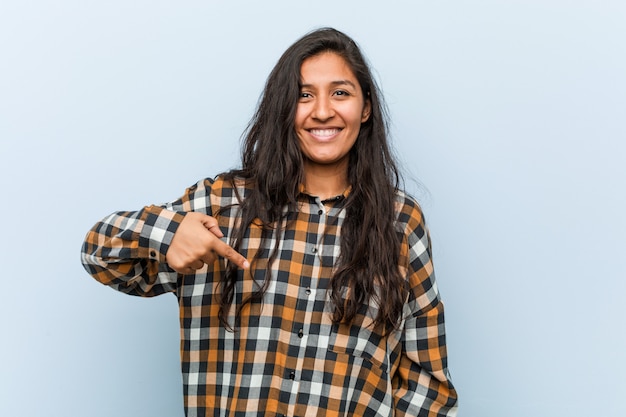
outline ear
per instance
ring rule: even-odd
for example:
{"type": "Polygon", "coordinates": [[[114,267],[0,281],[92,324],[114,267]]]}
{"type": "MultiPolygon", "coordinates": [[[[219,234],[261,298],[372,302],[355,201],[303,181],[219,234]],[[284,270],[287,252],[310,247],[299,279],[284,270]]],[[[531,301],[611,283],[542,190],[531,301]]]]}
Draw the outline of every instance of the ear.
{"type": "Polygon", "coordinates": [[[363,109],[362,114],[361,123],[365,123],[369,118],[371,113],[371,102],[368,96],[365,100],[363,109]]]}

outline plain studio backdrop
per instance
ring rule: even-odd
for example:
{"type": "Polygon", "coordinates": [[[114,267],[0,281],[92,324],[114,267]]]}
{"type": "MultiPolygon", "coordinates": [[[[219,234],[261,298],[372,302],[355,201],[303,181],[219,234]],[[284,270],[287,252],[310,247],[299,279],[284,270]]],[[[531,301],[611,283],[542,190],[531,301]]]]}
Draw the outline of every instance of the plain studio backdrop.
{"type": "Polygon", "coordinates": [[[0,3],[0,251],[2,263],[0,416],[126,417],[183,416],[179,363],[177,303],[173,294],[146,300],[114,292],[91,279],[80,266],[79,253],[84,234],[98,220],[114,210],[129,210],[178,198],[187,186],[239,164],[240,137],[252,114],[267,75],[283,51],[304,33],[322,26],[334,26],[355,38],[373,65],[391,112],[393,144],[406,171],[406,188],[421,201],[431,230],[438,283],[446,305],[450,368],[460,395],[460,417],[624,416],[626,333],[625,181],[626,177],[626,2],[619,0],[531,0],[374,2],[362,1],[272,2],[242,1],[6,1],[0,3]]]}

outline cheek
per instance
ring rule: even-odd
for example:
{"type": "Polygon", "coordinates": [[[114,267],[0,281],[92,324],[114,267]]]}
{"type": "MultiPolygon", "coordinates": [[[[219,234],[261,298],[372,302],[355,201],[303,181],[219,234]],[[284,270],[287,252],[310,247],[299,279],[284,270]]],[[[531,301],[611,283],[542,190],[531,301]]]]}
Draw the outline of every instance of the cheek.
{"type": "Polygon", "coordinates": [[[351,126],[352,124],[354,128],[360,128],[361,124],[368,119],[364,117],[362,111],[356,111],[351,115],[350,120],[351,126]]]}
{"type": "Polygon", "coordinates": [[[348,123],[353,126],[360,126],[364,119],[364,110],[362,105],[353,104],[348,107],[345,107],[342,111],[344,121],[348,123]]]}
{"type": "Polygon", "coordinates": [[[306,119],[306,112],[302,105],[298,105],[296,109],[295,117],[294,120],[294,124],[296,129],[301,129],[303,126],[304,122],[306,119]]]}

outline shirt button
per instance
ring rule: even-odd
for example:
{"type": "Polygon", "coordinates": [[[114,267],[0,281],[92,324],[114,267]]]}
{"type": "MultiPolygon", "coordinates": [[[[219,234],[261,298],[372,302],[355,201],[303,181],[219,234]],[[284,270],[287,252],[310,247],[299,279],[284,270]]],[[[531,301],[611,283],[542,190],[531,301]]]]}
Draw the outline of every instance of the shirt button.
{"type": "Polygon", "coordinates": [[[322,215],[324,213],[323,210],[320,209],[318,212],[318,215],[322,215]]]}
{"type": "Polygon", "coordinates": [[[291,371],[289,375],[289,379],[294,380],[295,378],[295,372],[293,371],[291,371]]]}
{"type": "Polygon", "coordinates": [[[310,287],[307,287],[305,291],[306,294],[309,295],[311,294],[311,290],[310,287]]]}
{"type": "Polygon", "coordinates": [[[157,254],[155,254],[157,253],[153,250],[150,251],[150,256],[154,258],[155,258],[157,254]]]}
{"type": "Polygon", "coordinates": [[[312,247],[311,250],[311,252],[316,253],[317,252],[317,248],[316,247],[312,247]]]}
{"type": "Polygon", "coordinates": [[[303,337],[303,329],[299,329],[298,333],[298,337],[301,338],[303,337]]]}

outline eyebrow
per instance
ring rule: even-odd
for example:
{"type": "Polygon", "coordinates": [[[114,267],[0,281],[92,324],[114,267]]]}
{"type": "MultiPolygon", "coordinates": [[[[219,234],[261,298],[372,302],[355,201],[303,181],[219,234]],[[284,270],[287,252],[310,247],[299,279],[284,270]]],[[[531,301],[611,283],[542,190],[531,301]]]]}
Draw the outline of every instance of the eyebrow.
{"type": "MultiPolygon", "coordinates": [[[[355,89],[357,88],[355,84],[352,81],[348,80],[336,80],[338,81],[334,81],[330,82],[331,86],[335,86],[348,85],[355,89]]],[[[309,88],[314,86],[311,84],[301,84],[302,89],[303,88],[309,88]]]]}

